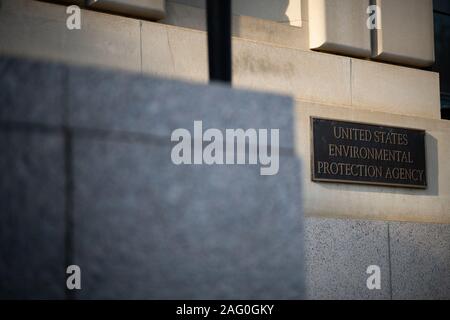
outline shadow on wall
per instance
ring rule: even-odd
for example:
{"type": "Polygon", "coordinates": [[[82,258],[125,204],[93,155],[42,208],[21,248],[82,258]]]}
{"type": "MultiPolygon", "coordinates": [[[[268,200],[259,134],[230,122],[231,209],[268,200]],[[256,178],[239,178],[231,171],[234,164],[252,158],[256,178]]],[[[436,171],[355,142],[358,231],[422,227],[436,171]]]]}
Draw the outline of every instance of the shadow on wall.
{"type": "MultiPolygon", "coordinates": [[[[302,36],[296,35],[296,32],[302,28],[302,17],[301,0],[236,0],[232,1],[232,36],[241,38],[287,45],[293,44],[295,46],[306,47],[308,44],[302,42],[302,36]]],[[[166,18],[161,21],[162,23],[175,26],[194,29],[202,31],[206,31],[206,17],[205,8],[206,0],[167,0],[166,5],[166,18]]]]}
{"type": "Polygon", "coordinates": [[[245,15],[263,19],[275,21],[275,22],[288,23],[291,19],[288,13],[288,9],[290,2],[296,2],[300,3],[300,0],[232,0],[232,10],[235,15],[245,15]]]}
{"type": "MultiPolygon", "coordinates": [[[[239,15],[250,16],[285,24],[289,24],[290,18],[287,12],[290,1],[296,1],[300,3],[300,0],[261,0],[257,1],[253,0],[248,1],[236,0],[232,0],[232,10],[234,15],[239,15]]],[[[244,36],[241,31],[241,20],[235,16],[232,23],[233,32],[233,36],[238,36],[236,37],[244,36]]]]}

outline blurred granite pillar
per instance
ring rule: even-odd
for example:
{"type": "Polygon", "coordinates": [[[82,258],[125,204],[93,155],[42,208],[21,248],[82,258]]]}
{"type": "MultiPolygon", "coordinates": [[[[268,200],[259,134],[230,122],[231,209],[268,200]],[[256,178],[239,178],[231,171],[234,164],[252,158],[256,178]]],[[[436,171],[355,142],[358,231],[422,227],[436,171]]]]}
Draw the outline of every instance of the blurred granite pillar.
{"type": "Polygon", "coordinates": [[[303,227],[300,194],[299,161],[294,155],[293,108],[291,99],[280,96],[236,90],[216,85],[204,86],[127,74],[0,58],[0,92],[1,192],[0,295],[5,298],[64,298],[67,264],[78,264],[81,269],[81,288],[74,297],[86,299],[106,298],[167,299],[283,299],[304,297],[303,227]],[[280,164],[278,175],[260,176],[260,165],[174,165],[171,160],[171,132],[179,127],[192,131],[194,120],[203,120],[203,129],[280,129],[280,164]],[[38,275],[23,279],[23,271],[38,275]]]}
{"type": "Polygon", "coordinates": [[[59,66],[26,62],[18,60],[0,59],[0,299],[65,299],[65,189],[65,160],[64,137],[61,128],[63,117],[63,96],[62,92],[63,68],[59,66]]]}

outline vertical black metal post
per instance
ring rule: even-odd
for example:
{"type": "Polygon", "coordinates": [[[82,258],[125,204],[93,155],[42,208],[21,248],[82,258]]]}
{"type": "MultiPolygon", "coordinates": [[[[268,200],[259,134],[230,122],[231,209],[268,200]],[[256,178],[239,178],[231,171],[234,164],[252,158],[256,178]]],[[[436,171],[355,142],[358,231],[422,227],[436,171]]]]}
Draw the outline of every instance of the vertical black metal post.
{"type": "Polygon", "coordinates": [[[207,9],[207,20],[208,42],[209,73],[210,81],[221,81],[231,83],[232,75],[232,64],[231,43],[231,0],[205,0],[207,9]]]}

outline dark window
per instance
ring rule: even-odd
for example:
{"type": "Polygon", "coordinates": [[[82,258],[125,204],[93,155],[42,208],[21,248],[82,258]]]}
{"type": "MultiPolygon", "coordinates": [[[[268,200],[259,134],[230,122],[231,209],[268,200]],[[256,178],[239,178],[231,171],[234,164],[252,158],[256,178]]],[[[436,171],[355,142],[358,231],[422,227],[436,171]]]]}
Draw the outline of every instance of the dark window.
{"type": "Polygon", "coordinates": [[[442,118],[446,119],[450,119],[450,0],[434,0],[435,51],[436,62],[432,69],[440,74],[441,105],[441,110],[442,118]]]}

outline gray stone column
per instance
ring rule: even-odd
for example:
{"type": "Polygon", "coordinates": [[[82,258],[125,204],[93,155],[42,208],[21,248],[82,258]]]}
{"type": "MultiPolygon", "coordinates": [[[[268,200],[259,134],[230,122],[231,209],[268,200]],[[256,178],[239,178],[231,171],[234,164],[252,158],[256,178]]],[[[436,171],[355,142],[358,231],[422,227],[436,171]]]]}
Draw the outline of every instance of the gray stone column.
{"type": "Polygon", "coordinates": [[[128,74],[101,71],[14,59],[0,58],[0,196],[0,294],[1,298],[176,299],[295,299],[304,297],[302,212],[300,196],[299,159],[294,155],[293,112],[292,100],[286,97],[231,89],[217,85],[205,86],[128,74]],[[194,120],[202,120],[204,129],[280,129],[280,165],[278,175],[261,176],[259,165],[175,165],[171,160],[171,133],[179,127],[192,131],[194,120]],[[81,269],[81,290],[73,294],[66,291],[66,266],[76,263],[81,269]]]}

